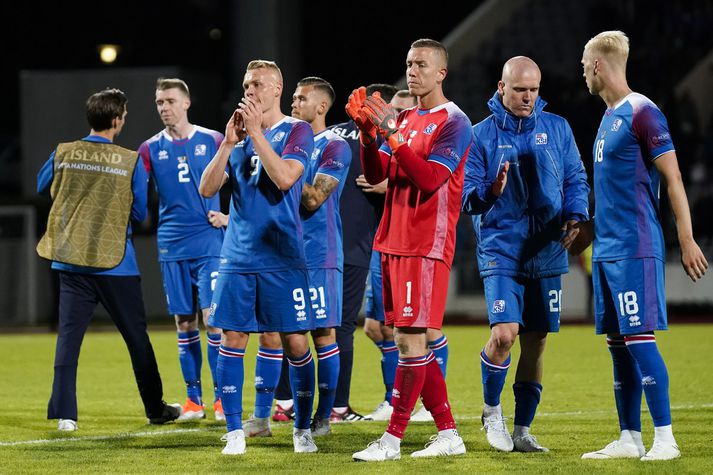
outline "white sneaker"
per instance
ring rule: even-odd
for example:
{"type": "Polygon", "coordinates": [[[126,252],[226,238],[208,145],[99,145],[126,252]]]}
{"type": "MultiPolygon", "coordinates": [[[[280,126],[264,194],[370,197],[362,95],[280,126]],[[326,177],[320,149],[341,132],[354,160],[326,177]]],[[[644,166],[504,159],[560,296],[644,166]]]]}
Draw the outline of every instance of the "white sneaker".
{"type": "Polygon", "coordinates": [[[433,418],[429,411],[422,405],[419,410],[413,413],[410,418],[410,421],[415,422],[429,422],[433,421],[433,418]]]}
{"type": "Polygon", "coordinates": [[[241,429],[237,429],[224,434],[221,438],[221,440],[227,442],[221,453],[225,455],[243,455],[246,451],[245,432],[241,429]]]}
{"type": "Polygon", "coordinates": [[[675,442],[659,442],[654,440],[651,450],[639,460],[645,461],[670,460],[682,456],[679,448],[675,442]]]}
{"type": "Polygon", "coordinates": [[[73,420],[69,419],[59,419],[58,424],[58,430],[61,431],[74,431],[78,430],[77,422],[73,420]]]}
{"type": "Polygon", "coordinates": [[[549,449],[540,445],[534,436],[528,433],[523,435],[513,436],[512,438],[514,446],[514,450],[520,452],[549,452],[549,449]]]}
{"type": "Polygon", "coordinates": [[[506,427],[505,419],[501,413],[497,413],[487,417],[484,414],[481,418],[484,427],[480,430],[485,430],[487,440],[491,447],[501,451],[509,452],[513,450],[514,446],[513,441],[506,427]]]}
{"type": "Polygon", "coordinates": [[[581,456],[582,459],[605,459],[628,458],[640,458],[644,456],[645,450],[644,446],[629,441],[615,440],[603,448],[597,451],[586,453],[581,456]]]}
{"type": "Polygon", "coordinates": [[[379,439],[370,443],[367,448],[359,452],[354,453],[352,457],[354,461],[373,462],[391,460],[397,460],[401,458],[400,449],[395,449],[386,444],[382,439],[379,439]]]}
{"type": "Polygon", "coordinates": [[[256,418],[252,416],[243,423],[243,429],[245,433],[245,436],[250,438],[255,437],[271,437],[272,434],[269,422],[269,418],[256,418]]]}
{"type": "Polygon", "coordinates": [[[457,435],[451,438],[445,437],[437,434],[431,437],[429,442],[425,445],[425,449],[411,453],[411,457],[433,457],[440,456],[461,455],[466,453],[466,449],[462,438],[457,435]]]}
{"type": "Polygon", "coordinates": [[[293,434],[294,453],[313,453],[318,451],[318,448],[314,442],[312,437],[311,432],[308,428],[307,430],[299,430],[293,434]]]}
{"type": "Polygon", "coordinates": [[[393,412],[393,407],[388,401],[384,400],[379,404],[373,412],[365,416],[363,420],[380,421],[389,421],[393,412]]]}

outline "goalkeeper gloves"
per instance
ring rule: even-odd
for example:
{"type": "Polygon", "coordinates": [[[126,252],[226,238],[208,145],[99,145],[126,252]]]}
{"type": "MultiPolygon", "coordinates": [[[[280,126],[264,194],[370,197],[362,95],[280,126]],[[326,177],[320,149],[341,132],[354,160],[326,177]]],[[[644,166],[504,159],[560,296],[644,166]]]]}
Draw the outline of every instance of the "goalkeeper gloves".
{"type": "Polygon", "coordinates": [[[363,107],[366,96],[366,87],[361,87],[352,91],[354,92],[350,95],[345,109],[350,118],[355,122],[360,131],[361,139],[361,143],[366,146],[371,145],[376,140],[376,127],[369,119],[366,114],[363,107]]]}
{"type": "Polygon", "coordinates": [[[370,121],[377,129],[380,134],[383,135],[389,144],[390,148],[394,151],[406,141],[397,127],[397,114],[393,107],[382,99],[379,92],[376,92],[372,95],[364,100],[363,110],[370,121]]]}

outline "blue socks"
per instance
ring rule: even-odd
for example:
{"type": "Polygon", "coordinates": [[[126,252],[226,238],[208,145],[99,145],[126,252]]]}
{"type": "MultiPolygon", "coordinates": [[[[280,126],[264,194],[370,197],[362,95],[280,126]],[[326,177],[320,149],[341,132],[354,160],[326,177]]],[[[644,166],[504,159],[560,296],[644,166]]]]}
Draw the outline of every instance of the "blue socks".
{"type": "Polygon", "coordinates": [[[255,379],[256,396],[254,414],[255,418],[269,418],[276,387],[280,378],[283,354],[283,349],[270,349],[259,346],[256,360],[255,379]]]}
{"type": "Polygon", "coordinates": [[[316,415],[324,419],[329,419],[334,403],[339,375],[340,365],[340,352],[337,344],[335,343],[320,348],[316,348],[318,359],[318,380],[319,400],[316,415]]]}
{"type": "Polygon", "coordinates": [[[310,424],[314,398],[315,376],[315,367],[311,352],[308,348],[306,353],[298,358],[294,359],[288,357],[290,366],[289,370],[291,387],[293,396],[295,416],[294,428],[306,430],[310,428],[310,424]]]}
{"type": "Polygon", "coordinates": [[[482,384],[483,384],[484,398],[485,403],[490,406],[498,406],[500,403],[500,395],[502,391],[510,364],[511,356],[509,355],[505,362],[499,365],[491,362],[483,350],[480,354],[481,362],[482,384]]]}
{"type": "Polygon", "coordinates": [[[522,381],[514,383],[513,389],[515,400],[515,413],[514,424],[517,426],[529,427],[533,420],[541,397],[542,387],[539,383],[533,382],[526,382],[522,381]]]}
{"type": "Polygon", "coordinates": [[[656,344],[655,334],[643,334],[623,337],[627,348],[638,365],[641,377],[640,381],[646,398],[648,408],[655,427],[666,426],[671,424],[669,393],[669,380],[666,366],[656,344]]]}
{"type": "Polygon", "coordinates": [[[219,349],[219,354],[217,362],[217,368],[218,384],[221,391],[220,395],[222,400],[222,404],[226,420],[228,432],[242,428],[242,400],[244,373],[244,359],[245,349],[239,349],[229,348],[221,345],[219,349]]]}
{"type": "Polygon", "coordinates": [[[443,374],[444,380],[446,377],[446,373],[449,350],[448,347],[448,341],[445,335],[442,335],[441,337],[433,341],[429,341],[428,344],[429,349],[434,353],[437,362],[443,374]]]}
{"type": "Polygon", "coordinates": [[[641,403],[642,395],[641,374],[638,364],[626,346],[623,335],[618,337],[607,337],[607,344],[612,357],[614,381],[613,386],[616,405],[621,430],[630,430],[641,432],[641,403]]]}
{"type": "Polygon", "coordinates": [[[381,365],[383,382],[385,387],[385,400],[392,404],[392,394],[398,361],[398,348],[393,340],[389,341],[385,340],[381,342],[376,343],[382,353],[381,365]]]}
{"type": "Polygon", "coordinates": [[[197,404],[202,404],[202,394],[200,378],[202,362],[202,357],[199,330],[185,332],[177,332],[179,356],[179,360],[183,377],[187,387],[187,397],[197,404]]]}
{"type": "Polygon", "coordinates": [[[217,362],[220,344],[221,344],[221,333],[207,333],[207,356],[212,377],[214,390],[214,400],[220,399],[220,395],[218,387],[217,370],[217,362]]]}

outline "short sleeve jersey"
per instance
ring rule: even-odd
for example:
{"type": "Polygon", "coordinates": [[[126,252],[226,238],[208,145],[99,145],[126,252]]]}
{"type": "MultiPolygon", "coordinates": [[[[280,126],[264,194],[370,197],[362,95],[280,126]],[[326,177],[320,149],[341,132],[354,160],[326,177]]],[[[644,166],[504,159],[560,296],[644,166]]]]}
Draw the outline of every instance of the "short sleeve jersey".
{"type": "MultiPolygon", "coordinates": [[[[236,145],[229,158],[229,171],[232,188],[230,210],[230,219],[221,253],[220,271],[248,273],[264,271],[277,271],[296,268],[305,268],[303,229],[299,213],[304,173],[289,190],[283,191],[276,186],[264,169],[251,139],[247,138],[236,145]]],[[[314,147],[312,128],[305,122],[287,116],[262,133],[275,151],[283,160],[297,160],[307,171],[307,164],[314,147]]]]}
{"type": "Polygon", "coordinates": [[[594,189],[596,210],[593,261],[604,261],[649,257],[664,260],[664,240],[659,218],[659,194],[660,176],[653,162],[663,154],[674,150],[666,119],[656,105],[642,94],[630,93],[614,107],[606,111],[601,122],[594,145],[594,189]]]}
{"type": "Polygon", "coordinates": [[[425,160],[436,163],[447,168],[452,174],[437,190],[429,194],[422,192],[412,183],[393,156],[387,142],[380,149],[380,153],[389,156],[388,177],[389,181],[385,201],[385,209],[375,239],[374,249],[384,253],[406,256],[418,256],[441,260],[450,266],[453,259],[455,244],[455,228],[460,212],[465,160],[472,142],[472,132],[470,120],[454,103],[448,102],[428,110],[414,108],[403,111],[398,118],[399,129],[415,154],[425,160]]]}
{"type": "Polygon", "coordinates": [[[219,257],[224,233],[223,229],[213,227],[208,220],[208,210],[220,211],[220,199],[218,195],[209,199],[203,198],[198,190],[202,173],[215,154],[223,139],[223,135],[216,131],[194,125],[193,130],[185,140],[175,140],[163,130],[139,146],[139,153],[145,168],[152,179],[159,196],[159,220],[157,234],[159,261],[173,261],[212,256],[219,257]]]}
{"type": "Polygon", "coordinates": [[[330,130],[325,130],[314,137],[314,150],[309,161],[305,175],[305,182],[313,185],[317,175],[326,175],[338,180],[338,186],[321,205],[318,209],[312,212],[302,207],[301,212],[304,229],[305,254],[308,269],[327,268],[334,268],[343,269],[342,224],[339,212],[339,203],[351,161],[351,149],[346,141],[330,130]]]}

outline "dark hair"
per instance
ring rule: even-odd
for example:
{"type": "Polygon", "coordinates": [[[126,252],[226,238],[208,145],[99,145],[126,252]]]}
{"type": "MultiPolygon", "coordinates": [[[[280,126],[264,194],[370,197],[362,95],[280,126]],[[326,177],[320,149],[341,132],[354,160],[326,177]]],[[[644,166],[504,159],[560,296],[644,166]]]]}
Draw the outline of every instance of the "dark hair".
{"type": "Polygon", "coordinates": [[[424,38],[426,39],[419,39],[415,41],[411,44],[411,48],[430,48],[435,50],[441,54],[443,58],[445,67],[449,66],[448,65],[448,52],[445,46],[441,43],[435,40],[424,38]]]}
{"type": "Polygon", "coordinates": [[[367,86],[366,91],[367,96],[371,96],[373,93],[378,91],[385,102],[389,103],[397,91],[397,87],[387,84],[379,83],[375,83],[367,86]]]}
{"type": "Polygon", "coordinates": [[[297,86],[312,86],[316,89],[324,93],[328,96],[330,106],[334,103],[336,96],[333,88],[329,82],[319,77],[313,76],[311,77],[306,77],[300,80],[297,84],[297,86]]]}
{"type": "Polygon", "coordinates": [[[189,89],[186,83],[182,80],[178,78],[159,78],[156,83],[156,90],[160,90],[163,91],[169,89],[175,88],[181,90],[190,100],[190,94],[189,89]]]}
{"type": "Polygon", "coordinates": [[[402,89],[404,90],[400,90],[395,93],[395,97],[406,98],[415,98],[415,96],[410,93],[408,89],[402,89]]]}
{"type": "Polygon", "coordinates": [[[89,124],[94,131],[101,131],[111,129],[113,119],[117,117],[122,118],[125,111],[128,100],[125,94],[121,90],[113,88],[108,88],[90,96],[87,100],[86,105],[86,115],[89,124]]]}

